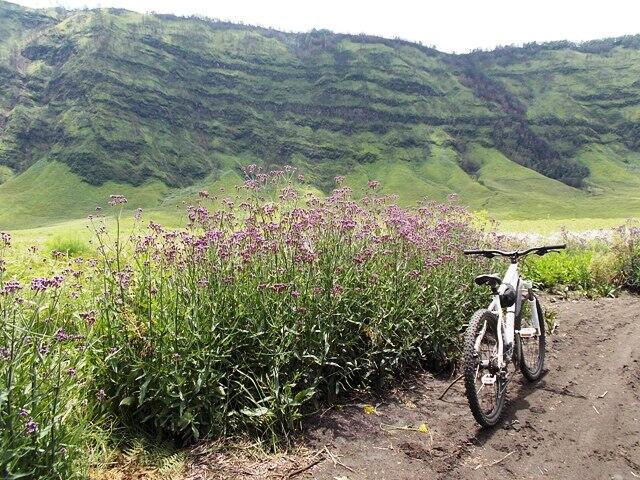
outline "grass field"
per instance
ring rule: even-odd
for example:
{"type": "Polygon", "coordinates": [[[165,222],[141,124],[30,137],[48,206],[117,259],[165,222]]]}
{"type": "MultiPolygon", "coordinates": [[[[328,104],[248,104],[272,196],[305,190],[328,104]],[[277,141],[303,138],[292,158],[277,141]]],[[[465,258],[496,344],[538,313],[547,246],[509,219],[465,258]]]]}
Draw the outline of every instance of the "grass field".
{"type": "MultiPolygon", "coordinates": [[[[629,219],[640,217],[640,182],[632,176],[625,176],[625,169],[615,159],[610,161],[612,175],[594,169],[595,180],[601,186],[594,194],[572,188],[509,161],[497,151],[478,147],[472,152],[482,163],[475,181],[460,168],[450,147],[433,148],[428,162],[417,164],[381,161],[356,167],[345,179],[357,197],[366,190],[368,180],[380,181],[381,194],[399,193],[399,204],[411,206],[424,199],[444,201],[450,193],[458,193],[458,202],[485,216],[498,220],[504,231],[550,234],[565,228],[580,231],[617,226],[629,219]]],[[[85,235],[87,215],[96,214],[96,207],[104,208],[111,194],[122,194],[128,198],[127,209],[143,208],[146,218],[171,226],[183,225],[185,206],[198,202],[198,191],[205,190],[218,199],[235,195],[236,187],[242,183],[235,158],[226,158],[224,170],[188,188],[172,189],[157,181],[138,187],[110,182],[98,187],[87,184],[61,163],[39,163],[23,174],[10,178],[0,185],[0,230],[13,231],[16,238],[41,244],[56,236],[85,235]]],[[[590,149],[583,154],[596,166],[602,152],[590,149]]],[[[310,192],[321,193],[316,189],[309,187],[310,192]]]]}

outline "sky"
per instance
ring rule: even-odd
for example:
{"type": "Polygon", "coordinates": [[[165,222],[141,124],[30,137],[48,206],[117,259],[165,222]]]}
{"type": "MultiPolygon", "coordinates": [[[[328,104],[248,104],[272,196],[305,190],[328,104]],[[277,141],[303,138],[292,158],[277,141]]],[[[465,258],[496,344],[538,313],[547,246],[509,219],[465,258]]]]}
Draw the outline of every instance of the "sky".
{"type": "Polygon", "coordinates": [[[9,0],[16,3],[37,8],[55,6],[70,8],[116,7],[143,12],[172,13],[178,15],[201,15],[219,19],[264,26],[286,31],[305,31],[323,28],[342,33],[365,33],[392,38],[397,37],[435,47],[442,51],[461,53],[477,48],[490,49],[500,45],[518,45],[532,41],[568,40],[579,41],[640,33],[640,0],[440,0],[436,1],[424,0],[318,0],[314,1],[296,0],[99,0],[9,0]]]}

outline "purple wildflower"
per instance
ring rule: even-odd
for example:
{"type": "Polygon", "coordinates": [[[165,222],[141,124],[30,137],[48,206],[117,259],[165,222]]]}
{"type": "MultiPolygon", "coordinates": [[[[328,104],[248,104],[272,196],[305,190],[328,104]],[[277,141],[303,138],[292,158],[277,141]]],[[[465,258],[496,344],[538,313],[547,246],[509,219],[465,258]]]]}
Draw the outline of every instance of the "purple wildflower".
{"type": "Polygon", "coordinates": [[[279,197],[282,201],[294,200],[298,198],[298,193],[296,189],[290,186],[286,186],[282,191],[279,197]]]}
{"type": "Polygon", "coordinates": [[[108,203],[109,205],[113,206],[126,204],[128,202],[127,198],[122,195],[110,195],[110,199],[108,203]]]}
{"type": "Polygon", "coordinates": [[[60,275],[56,275],[50,279],[42,278],[36,278],[32,279],[31,284],[31,290],[38,292],[43,292],[50,288],[59,288],[62,284],[64,280],[64,277],[60,275]]]}
{"type": "Polygon", "coordinates": [[[372,190],[377,188],[379,185],[379,181],[373,180],[372,180],[368,182],[368,188],[372,189],[372,190]]]}
{"type": "Polygon", "coordinates": [[[9,348],[5,347],[0,347],[0,360],[6,360],[10,359],[11,356],[9,348]]]}
{"type": "Polygon", "coordinates": [[[22,288],[21,284],[16,280],[11,280],[7,282],[2,290],[0,290],[0,294],[11,294],[16,292],[22,288]]]}
{"type": "Polygon", "coordinates": [[[341,230],[345,231],[354,229],[356,225],[356,221],[355,221],[351,218],[345,218],[341,220],[340,225],[341,230]]]}
{"type": "Polygon", "coordinates": [[[96,393],[96,397],[98,401],[104,401],[106,397],[106,394],[104,390],[102,389],[101,389],[96,393]]]}
{"type": "Polygon", "coordinates": [[[87,324],[91,326],[95,323],[96,317],[96,313],[98,313],[94,310],[90,310],[88,311],[83,313],[79,313],[79,317],[87,322],[87,324]]]}
{"type": "Polygon", "coordinates": [[[63,328],[59,328],[55,335],[56,340],[60,342],[64,341],[69,339],[70,337],[65,331],[63,328]]]}
{"type": "Polygon", "coordinates": [[[116,272],[115,275],[117,281],[122,288],[126,288],[129,284],[131,279],[132,273],[131,269],[129,268],[128,268],[123,271],[119,272],[116,272]]]}
{"type": "Polygon", "coordinates": [[[29,419],[29,420],[26,425],[26,432],[28,435],[32,435],[38,432],[38,425],[33,419],[29,419]]]}
{"type": "Polygon", "coordinates": [[[64,277],[60,275],[57,275],[48,280],[48,286],[52,288],[59,288],[62,284],[64,280],[64,277]]]}
{"type": "Polygon", "coordinates": [[[276,283],[271,286],[272,290],[276,292],[276,293],[280,293],[287,289],[289,287],[285,284],[281,283],[276,283]]]}
{"type": "Polygon", "coordinates": [[[276,210],[276,206],[272,203],[268,203],[263,206],[263,213],[266,215],[272,215],[276,210]]]}
{"type": "Polygon", "coordinates": [[[11,245],[11,240],[12,238],[10,234],[6,232],[0,232],[0,243],[1,241],[3,245],[8,247],[9,246],[11,245]]]}
{"type": "Polygon", "coordinates": [[[48,288],[48,284],[47,279],[43,278],[34,278],[31,282],[31,289],[34,291],[39,292],[43,292],[48,288]]]}

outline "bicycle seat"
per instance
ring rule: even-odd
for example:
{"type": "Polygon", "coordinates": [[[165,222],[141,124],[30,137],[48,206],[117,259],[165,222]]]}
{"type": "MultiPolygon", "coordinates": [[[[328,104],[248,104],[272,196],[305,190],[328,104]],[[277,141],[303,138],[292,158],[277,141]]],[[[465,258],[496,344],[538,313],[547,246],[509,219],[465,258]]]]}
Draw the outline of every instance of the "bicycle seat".
{"type": "Polygon", "coordinates": [[[493,289],[498,288],[502,283],[502,278],[495,274],[483,274],[476,277],[474,281],[478,285],[483,285],[487,284],[493,289]]]}

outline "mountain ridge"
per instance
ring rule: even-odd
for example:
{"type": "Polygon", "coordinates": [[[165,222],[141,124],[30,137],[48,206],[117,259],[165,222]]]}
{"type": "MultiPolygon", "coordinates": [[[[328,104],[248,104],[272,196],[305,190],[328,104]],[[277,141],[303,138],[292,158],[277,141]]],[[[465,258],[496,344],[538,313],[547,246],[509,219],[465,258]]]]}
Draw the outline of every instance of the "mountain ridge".
{"type": "MultiPolygon", "coordinates": [[[[640,35],[585,42],[550,42],[454,55],[407,41],[364,35],[336,34],[322,30],[297,34],[200,18],[137,14],[123,9],[67,10],[33,10],[0,1],[0,80],[9,87],[0,93],[0,178],[7,184],[40,162],[57,162],[95,188],[109,182],[139,186],[158,180],[173,190],[188,187],[249,163],[272,165],[293,164],[305,172],[313,186],[328,192],[337,174],[360,178],[363,172],[397,171],[407,178],[415,175],[415,185],[399,185],[399,193],[412,200],[424,194],[441,198],[448,192],[476,192],[461,197],[474,208],[497,209],[490,197],[510,198],[506,188],[485,175],[497,161],[510,171],[505,180],[515,182],[519,171],[508,162],[539,173],[546,189],[557,190],[556,179],[573,189],[564,193],[583,206],[595,202],[604,216],[607,202],[628,197],[632,214],[640,204],[636,191],[640,178],[640,35]]],[[[538,191],[531,199],[546,204],[538,191]]],[[[0,201],[8,187],[0,182],[0,201]]],[[[516,204],[513,212],[523,213],[516,204]]]]}

